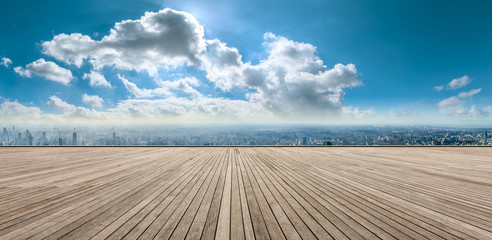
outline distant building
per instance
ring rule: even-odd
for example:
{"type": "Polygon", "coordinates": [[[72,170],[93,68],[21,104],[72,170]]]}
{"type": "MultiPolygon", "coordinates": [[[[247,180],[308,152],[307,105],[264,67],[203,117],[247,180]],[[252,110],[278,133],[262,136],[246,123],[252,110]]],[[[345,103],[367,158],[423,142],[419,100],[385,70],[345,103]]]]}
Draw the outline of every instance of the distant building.
{"type": "Polygon", "coordinates": [[[63,145],[63,140],[64,139],[60,138],[58,140],[58,145],[61,146],[63,145]]]}
{"type": "Polygon", "coordinates": [[[26,129],[25,135],[25,139],[24,144],[31,145],[33,144],[33,139],[32,135],[29,130],[26,129]]]}
{"type": "Polygon", "coordinates": [[[112,136],[113,138],[112,145],[116,145],[116,134],[114,131],[112,136]]]}
{"type": "Polygon", "coordinates": [[[78,145],[77,138],[77,133],[75,132],[73,132],[73,137],[72,144],[74,145],[78,145]]]}
{"type": "Polygon", "coordinates": [[[302,145],[307,145],[307,137],[303,137],[302,141],[302,145]]]}

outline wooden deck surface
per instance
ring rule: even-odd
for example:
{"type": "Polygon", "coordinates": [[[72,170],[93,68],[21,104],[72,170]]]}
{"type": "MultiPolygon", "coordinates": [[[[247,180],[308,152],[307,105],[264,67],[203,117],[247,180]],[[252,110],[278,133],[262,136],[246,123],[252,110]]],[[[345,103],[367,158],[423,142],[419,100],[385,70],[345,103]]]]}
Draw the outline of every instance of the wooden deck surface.
{"type": "Polygon", "coordinates": [[[171,147],[79,148],[75,147],[51,148],[0,148],[0,239],[137,239],[300,239],[492,239],[492,148],[474,148],[350,147],[302,148],[277,147],[171,147]]]}

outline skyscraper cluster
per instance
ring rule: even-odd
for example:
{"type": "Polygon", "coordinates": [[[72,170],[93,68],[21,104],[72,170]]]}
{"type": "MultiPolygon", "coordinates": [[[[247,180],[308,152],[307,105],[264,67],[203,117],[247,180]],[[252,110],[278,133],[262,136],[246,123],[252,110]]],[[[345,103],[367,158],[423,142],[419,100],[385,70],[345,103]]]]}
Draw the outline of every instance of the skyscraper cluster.
{"type": "Polygon", "coordinates": [[[257,126],[257,128],[252,127],[210,128],[175,127],[165,129],[157,127],[116,129],[112,128],[95,128],[61,129],[55,127],[52,131],[48,131],[44,128],[19,130],[14,127],[10,128],[4,127],[0,133],[0,145],[47,146],[90,146],[175,145],[283,145],[287,146],[332,145],[478,145],[485,146],[492,145],[492,129],[484,128],[445,128],[431,127],[331,127],[327,126],[315,127],[268,127],[257,126]]]}

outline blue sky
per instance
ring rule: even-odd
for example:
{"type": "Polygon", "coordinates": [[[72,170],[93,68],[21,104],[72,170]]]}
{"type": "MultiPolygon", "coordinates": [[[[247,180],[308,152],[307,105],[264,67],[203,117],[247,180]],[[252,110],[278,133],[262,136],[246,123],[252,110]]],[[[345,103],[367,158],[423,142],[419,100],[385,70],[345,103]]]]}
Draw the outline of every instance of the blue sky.
{"type": "Polygon", "coordinates": [[[3,64],[0,68],[0,120],[72,123],[78,122],[115,123],[151,122],[162,123],[191,122],[277,122],[347,124],[427,124],[490,125],[492,112],[492,17],[488,11],[492,5],[489,1],[388,1],[384,0],[318,1],[176,1],[94,1],[20,1],[0,2],[0,56],[3,64]],[[156,39],[147,38],[150,31],[143,22],[163,17],[156,31],[176,28],[172,34],[162,34],[156,39]],[[103,77],[105,84],[91,84],[90,72],[103,77]],[[133,21],[117,30],[114,25],[125,20],[133,21]],[[111,35],[110,28],[116,31],[115,38],[104,42],[103,38],[111,35]],[[171,42],[174,33],[184,38],[171,42]],[[60,35],[69,36],[63,41],[54,39],[60,35]],[[76,33],[87,38],[75,38],[76,33]],[[153,13],[146,18],[145,12],[153,13]]]}

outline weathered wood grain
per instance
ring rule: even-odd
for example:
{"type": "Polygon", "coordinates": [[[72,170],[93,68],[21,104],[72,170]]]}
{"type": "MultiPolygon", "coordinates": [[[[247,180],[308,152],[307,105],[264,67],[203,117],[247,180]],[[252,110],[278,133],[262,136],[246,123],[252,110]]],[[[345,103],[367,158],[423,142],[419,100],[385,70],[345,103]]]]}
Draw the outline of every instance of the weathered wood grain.
{"type": "Polygon", "coordinates": [[[434,147],[218,147],[40,147],[10,148],[0,148],[0,239],[137,239],[255,239],[492,239],[492,148],[434,147]]]}

